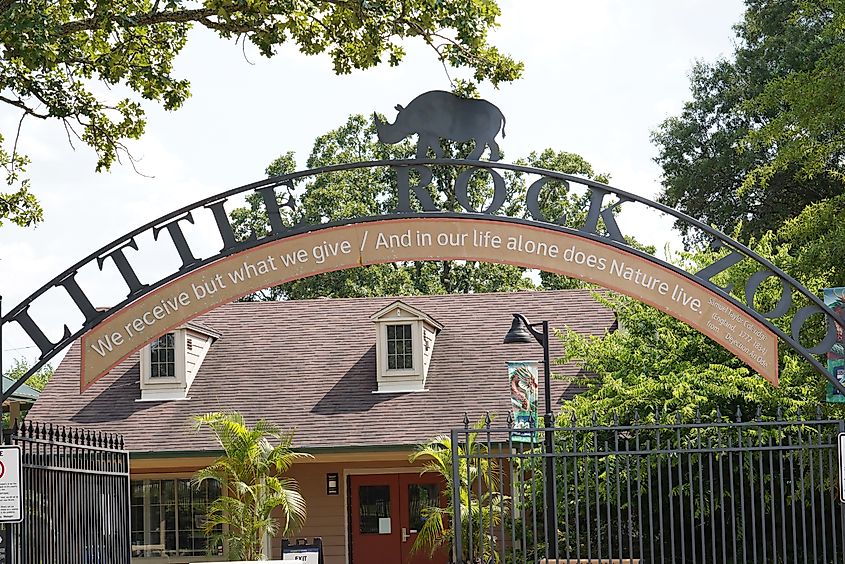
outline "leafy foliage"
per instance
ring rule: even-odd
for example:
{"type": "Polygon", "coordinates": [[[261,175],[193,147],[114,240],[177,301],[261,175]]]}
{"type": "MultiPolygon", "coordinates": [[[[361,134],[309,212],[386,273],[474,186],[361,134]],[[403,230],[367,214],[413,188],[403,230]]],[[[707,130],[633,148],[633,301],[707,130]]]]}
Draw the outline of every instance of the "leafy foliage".
{"type": "MultiPolygon", "coordinates": [[[[749,132],[744,141],[753,149],[762,149],[773,154],[771,161],[757,167],[748,180],[748,184],[758,181],[764,184],[780,171],[797,170],[800,178],[815,179],[826,176],[841,182],[845,177],[845,78],[842,71],[845,66],[845,4],[840,0],[804,0],[796,3],[781,25],[787,30],[797,29],[811,31],[819,47],[818,54],[805,65],[798,66],[768,82],[760,93],[747,104],[752,111],[773,115],[772,119],[749,132]]],[[[771,37],[760,37],[761,43],[771,43],[771,37]]]]}
{"type": "MultiPolygon", "coordinates": [[[[54,371],[51,365],[47,364],[41,368],[34,374],[28,378],[25,384],[38,391],[42,391],[52,377],[54,371]]],[[[30,368],[29,363],[23,359],[18,358],[13,360],[13,365],[4,372],[4,376],[12,380],[16,381],[25,374],[30,368]]]]}
{"type": "MultiPolygon", "coordinates": [[[[512,291],[535,288],[534,284],[521,267],[470,261],[398,263],[360,267],[290,282],[255,294],[247,299],[299,299],[321,297],[367,297],[371,296],[512,291]]],[[[302,187],[296,186],[300,208],[294,211],[288,206],[289,194],[280,195],[279,202],[287,225],[294,225],[300,221],[311,223],[390,213],[396,206],[395,179],[392,172],[382,167],[324,173],[302,187]]],[[[317,168],[341,163],[414,157],[416,147],[409,139],[392,146],[378,143],[374,119],[352,114],[344,125],[317,138],[307,161],[307,168],[317,168]]],[[[534,152],[517,163],[584,176],[606,182],[609,177],[595,172],[592,166],[579,155],[547,149],[538,153],[534,152]]],[[[589,201],[586,196],[573,193],[565,182],[548,183],[541,199],[541,208],[550,216],[585,217],[589,201]]],[[[268,221],[260,196],[251,195],[246,206],[231,212],[233,229],[241,240],[254,232],[260,236],[268,232],[268,221]]],[[[452,168],[434,167],[434,179],[429,189],[432,199],[442,210],[461,210],[454,193],[455,172],[452,168]]],[[[524,201],[527,187],[521,174],[511,174],[505,180],[512,190],[500,213],[517,217],[527,217],[524,201]]],[[[476,175],[470,183],[470,199],[472,204],[480,207],[492,190],[484,175],[476,175]]],[[[273,161],[265,171],[269,177],[295,171],[295,155],[288,151],[273,161]]],[[[544,288],[581,287],[583,283],[559,275],[540,273],[544,288]]],[[[471,145],[442,142],[445,158],[458,158],[471,150],[471,145]]],[[[470,95],[474,92],[469,89],[460,92],[470,95]]]]}
{"type": "MultiPolygon", "coordinates": [[[[694,65],[690,79],[691,96],[680,115],[665,120],[651,136],[659,151],[656,161],[663,169],[663,189],[658,200],[729,233],[737,227],[740,240],[746,242],[778,227],[810,204],[845,192],[845,183],[840,173],[816,174],[822,146],[833,151],[835,144],[826,144],[842,132],[841,91],[815,90],[815,96],[802,98],[800,109],[789,97],[799,95],[786,87],[821,66],[838,50],[842,40],[832,30],[842,9],[821,9],[826,0],[748,0],[744,20],[736,26],[737,46],[732,59],[694,65]],[[796,126],[799,110],[813,116],[812,125],[799,130],[796,126]],[[809,140],[802,149],[781,143],[788,136],[809,140]],[[807,150],[799,159],[798,151],[807,150]]],[[[829,171],[843,164],[835,151],[824,158],[829,171]]],[[[690,245],[700,241],[680,223],[676,224],[690,245]]],[[[821,78],[806,87],[820,87],[821,78]]]]}
{"type": "Polygon", "coordinates": [[[196,417],[196,428],[209,427],[225,453],[222,457],[194,475],[193,482],[198,485],[207,480],[214,480],[222,485],[224,494],[210,504],[206,526],[206,532],[213,534],[223,526],[223,535],[228,541],[229,557],[238,560],[257,560],[263,558],[262,543],[266,535],[284,534],[299,529],[304,523],[306,516],[306,505],[294,479],[282,476],[296,461],[311,456],[291,450],[292,434],[283,432],[276,426],[261,418],[251,429],[240,413],[209,413],[196,417]],[[272,515],[277,508],[281,513],[281,520],[272,515]]]}
{"type": "MultiPolygon", "coordinates": [[[[494,85],[519,78],[523,66],[488,43],[488,34],[501,12],[494,0],[462,0],[458,2],[431,2],[427,0],[395,0],[388,2],[242,0],[0,0],[0,100],[23,117],[61,121],[69,140],[76,139],[93,148],[97,155],[96,171],[107,170],[121,154],[129,155],[124,141],[141,137],[146,125],[143,100],[160,103],[166,110],[177,110],[190,94],[189,80],[173,75],[173,62],[185,45],[192,25],[200,25],[217,33],[221,38],[252,42],[264,56],[272,57],[283,44],[292,43],[304,54],[328,53],[335,73],[344,74],[382,64],[399,65],[404,57],[404,41],[417,38],[429,46],[446,66],[471,68],[475,81],[490,80],[494,85]],[[128,90],[132,94],[114,101],[102,88],[128,90]]],[[[17,152],[18,127],[11,152],[0,152],[0,164],[8,170],[7,183],[17,185],[26,158],[17,152]]],[[[13,211],[8,217],[27,225],[41,220],[36,203],[28,201],[29,215],[13,211]]]]}
{"type": "MultiPolygon", "coordinates": [[[[459,562],[467,562],[469,557],[469,546],[483,547],[482,562],[499,562],[497,539],[490,533],[497,529],[510,508],[510,497],[502,494],[500,478],[501,472],[496,461],[490,454],[488,443],[478,440],[477,431],[466,434],[466,441],[458,445],[460,507],[462,544],[465,553],[459,557],[459,562]]],[[[445,485],[446,505],[426,507],[420,513],[425,520],[412,547],[412,553],[422,551],[432,556],[445,548],[451,548],[455,538],[455,531],[452,525],[455,504],[454,493],[455,489],[452,460],[452,442],[449,436],[441,435],[417,447],[409,459],[412,463],[423,461],[421,473],[433,473],[438,475],[445,485]]],[[[472,426],[472,430],[482,430],[486,422],[482,420],[472,426]]]]}
{"type": "MultiPolygon", "coordinates": [[[[566,403],[566,411],[577,416],[578,421],[588,421],[594,413],[631,422],[637,414],[653,417],[655,410],[665,413],[679,413],[688,421],[698,408],[703,416],[716,418],[718,414],[753,413],[759,409],[765,417],[780,412],[786,417],[813,413],[818,409],[828,410],[829,414],[841,416],[837,408],[824,405],[825,382],[808,363],[789,347],[782,347],[779,352],[781,370],[779,387],[773,387],[715,342],[681,322],[651,307],[622,296],[597,296],[615,310],[619,321],[620,330],[602,337],[582,337],[564,328],[559,332],[568,353],[559,362],[576,359],[593,375],[582,380],[587,390],[566,403]]],[[[845,284],[845,273],[838,250],[845,245],[845,233],[834,219],[845,210],[845,195],[810,206],[776,232],[770,232],[752,243],[754,250],[797,278],[812,292],[845,284]]],[[[723,273],[714,282],[722,286],[733,283],[736,297],[744,302],[743,285],[757,266],[746,260],[723,273]]],[[[763,310],[774,306],[780,294],[778,288],[762,286],[755,299],[763,310]]],[[[689,261],[694,272],[696,264],[710,264],[718,255],[709,251],[696,251],[678,259],[689,261]]],[[[821,323],[808,323],[805,337],[820,339],[825,329],[821,323]]],[[[774,321],[790,331],[783,318],[774,321]]]]}

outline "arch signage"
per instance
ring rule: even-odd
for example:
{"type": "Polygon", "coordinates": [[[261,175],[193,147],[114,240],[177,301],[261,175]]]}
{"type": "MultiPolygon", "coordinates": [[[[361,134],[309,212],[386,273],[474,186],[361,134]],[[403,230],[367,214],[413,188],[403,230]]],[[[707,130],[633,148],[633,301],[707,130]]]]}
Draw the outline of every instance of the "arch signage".
{"type": "MultiPolygon", "coordinates": [[[[357,266],[399,261],[466,260],[509,264],[563,274],[623,293],[657,308],[690,325],[728,350],[775,386],[778,382],[778,344],[792,346],[840,391],[845,389],[818,358],[831,349],[844,322],[820,299],[772,263],[717,230],[666,206],[605,184],[559,172],[506,163],[468,159],[424,158],[436,139],[477,140],[472,156],[487,147],[493,152],[494,137],[505,122],[496,106],[482,101],[454,101],[448,93],[427,93],[401,108],[394,123],[379,123],[379,134],[383,142],[395,142],[413,133],[419,137],[418,158],[341,164],[279,176],[223,192],[170,213],[128,233],[70,267],[1,317],[3,326],[16,323],[42,352],[29,374],[81,336],[83,357],[80,385],[83,391],[125,357],[160,335],[221,304],[283,282],[357,266]],[[330,222],[305,220],[298,201],[299,183],[335,173],[377,168],[390,178],[395,205],[389,214],[330,222]],[[718,253],[710,265],[687,268],[669,263],[630,244],[617,220],[619,210],[639,205],[667,214],[710,237],[718,253]],[[49,291],[62,291],[85,320],[81,325],[63,324],[58,341],[48,338],[46,329],[30,314],[30,308],[49,291]],[[76,276],[83,269],[89,273],[116,270],[126,287],[125,299],[107,310],[98,310],[76,276]],[[225,205],[233,196],[256,194],[268,219],[266,233],[237,237],[225,205]],[[178,255],[178,267],[155,280],[147,279],[132,265],[141,240],[158,248],[167,246],[178,255]],[[586,210],[577,217],[546,217],[554,184],[581,191],[586,210]],[[721,272],[754,264],[742,290],[742,300],[715,282],[721,272]],[[220,243],[215,252],[201,253],[188,242],[201,229],[220,243]],[[758,307],[755,298],[761,288],[778,288],[775,306],[758,307]],[[433,191],[442,177],[449,177],[450,206],[433,191]],[[501,210],[515,207],[523,211],[518,218],[499,214],[501,210]],[[807,329],[816,329],[813,343],[803,339],[807,329]]],[[[6,398],[27,378],[26,374],[3,394],[6,398]]]]}

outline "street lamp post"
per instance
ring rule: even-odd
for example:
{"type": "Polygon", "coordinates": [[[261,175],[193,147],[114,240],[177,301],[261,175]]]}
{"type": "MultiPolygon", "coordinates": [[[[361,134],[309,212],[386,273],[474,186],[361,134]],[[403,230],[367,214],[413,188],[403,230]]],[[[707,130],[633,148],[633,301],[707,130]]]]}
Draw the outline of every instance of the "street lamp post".
{"type": "Polygon", "coordinates": [[[537,342],[543,347],[544,361],[544,383],[545,405],[544,424],[545,428],[544,435],[546,491],[546,510],[545,521],[547,532],[547,545],[551,552],[549,556],[557,561],[558,557],[557,526],[557,505],[554,448],[554,416],[552,410],[549,341],[549,329],[548,320],[532,324],[522,314],[514,313],[511,327],[503,340],[504,344],[537,342]]]}

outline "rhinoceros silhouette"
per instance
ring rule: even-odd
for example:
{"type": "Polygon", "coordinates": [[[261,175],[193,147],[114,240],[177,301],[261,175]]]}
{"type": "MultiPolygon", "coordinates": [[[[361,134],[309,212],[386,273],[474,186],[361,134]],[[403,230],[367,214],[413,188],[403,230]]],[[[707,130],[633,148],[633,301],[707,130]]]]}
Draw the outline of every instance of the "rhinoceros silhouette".
{"type": "Polygon", "coordinates": [[[475,141],[475,148],[466,158],[470,160],[479,160],[486,147],[490,147],[490,161],[498,161],[501,157],[500,150],[495,138],[501,128],[503,139],[505,135],[505,117],[497,106],[485,100],[464,98],[445,91],[429,91],[416,97],[405,107],[398,104],[395,107],[399,112],[393,124],[382,121],[374,114],[379,141],[386,144],[394,144],[413,134],[418,134],[416,158],[424,160],[430,147],[438,158],[444,157],[440,144],[441,138],[457,142],[475,141]]]}

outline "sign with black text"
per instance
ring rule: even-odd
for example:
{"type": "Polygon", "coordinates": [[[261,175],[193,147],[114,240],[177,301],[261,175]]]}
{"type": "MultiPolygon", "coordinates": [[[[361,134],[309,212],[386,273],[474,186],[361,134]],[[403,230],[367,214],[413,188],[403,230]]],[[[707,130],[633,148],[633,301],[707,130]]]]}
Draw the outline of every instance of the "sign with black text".
{"type": "Polygon", "coordinates": [[[23,506],[22,493],[22,473],[21,450],[20,446],[2,445],[0,449],[0,522],[5,523],[22,522],[22,510],[23,506]]]}
{"type": "Polygon", "coordinates": [[[282,558],[284,562],[291,561],[302,562],[308,564],[323,564],[322,549],[322,542],[320,538],[314,538],[312,544],[306,544],[306,539],[297,539],[296,544],[292,544],[283,539],[282,558]]]}

